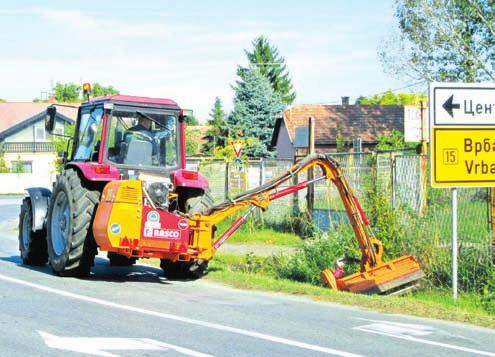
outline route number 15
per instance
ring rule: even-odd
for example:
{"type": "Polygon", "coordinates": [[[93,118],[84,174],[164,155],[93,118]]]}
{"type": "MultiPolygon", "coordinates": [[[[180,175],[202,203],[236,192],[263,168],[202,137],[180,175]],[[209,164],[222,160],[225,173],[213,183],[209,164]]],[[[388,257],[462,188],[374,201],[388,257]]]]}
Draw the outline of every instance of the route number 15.
{"type": "Polygon", "coordinates": [[[454,165],[458,164],[458,150],[456,149],[443,149],[443,163],[446,165],[454,165]]]}

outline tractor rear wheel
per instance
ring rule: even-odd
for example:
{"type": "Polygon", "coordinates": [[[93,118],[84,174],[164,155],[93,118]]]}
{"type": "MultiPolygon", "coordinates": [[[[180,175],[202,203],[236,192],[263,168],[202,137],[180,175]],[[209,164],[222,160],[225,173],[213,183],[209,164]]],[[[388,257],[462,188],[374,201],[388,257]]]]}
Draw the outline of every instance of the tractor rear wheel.
{"type": "Polygon", "coordinates": [[[48,256],[47,245],[45,237],[45,230],[41,230],[33,232],[32,228],[33,222],[33,211],[30,198],[24,198],[21,207],[19,218],[19,249],[23,263],[27,265],[45,265],[48,260],[48,256]]]}
{"type": "Polygon", "coordinates": [[[50,204],[47,223],[47,240],[50,266],[57,275],[84,277],[89,275],[97,250],[97,246],[92,233],[92,221],[94,217],[95,210],[100,198],[100,192],[96,190],[90,190],[83,186],[77,172],[72,169],[68,169],[59,176],[55,185],[50,204]]]}
{"type": "Polygon", "coordinates": [[[108,252],[107,255],[107,259],[108,257],[111,266],[131,266],[135,264],[136,262],[136,258],[129,258],[127,257],[114,252],[108,252]]]}
{"type": "MultiPolygon", "coordinates": [[[[181,261],[173,262],[163,259],[162,258],[160,266],[164,271],[164,276],[170,279],[198,279],[207,274],[208,265],[208,261],[204,261],[200,260],[191,262],[185,262],[181,261]]],[[[214,201],[209,190],[192,190],[184,193],[184,197],[180,208],[185,213],[191,214],[196,213],[203,213],[209,210],[213,206],[214,201]]]]}

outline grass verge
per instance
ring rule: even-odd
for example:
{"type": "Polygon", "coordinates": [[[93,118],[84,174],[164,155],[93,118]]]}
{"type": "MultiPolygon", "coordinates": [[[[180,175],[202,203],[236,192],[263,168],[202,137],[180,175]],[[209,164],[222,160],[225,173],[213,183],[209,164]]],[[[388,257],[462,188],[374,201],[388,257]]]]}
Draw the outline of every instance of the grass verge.
{"type": "MultiPolygon", "coordinates": [[[[230,244],[246,244],[269,245],[295,247],[301,246],[302,242],[301,238],[295,234],[276,231],[272,228],[264,227],[262,229],[250,227],[249,225],[243,226],[230,237],[226,242],[230,244]]],[[[218,225],[218,231],[217,236],[221,235],[218,233],[225,231],[230,226],[231,222],[223,222],[218,225]]]]}
{"type": "MultiPolygon", "coordinates": [[[[329,289],[308,284],[275,277],[266,272],[259,272],[239,271],[240,267],[246,270],[245,262],[250,260],[249,256],[244,256],[218,253],[210,264],[209,274],[204,279],[243,289],[282,293],[307,297],[317,301],[323,301],[355,306],[388,313],[404,314],[416,316],[474,324],[480,326],[493,328],[495,324],[495,316],[487,314],[482,308],[478,296],[469,294],[459,296],[458,302],[454,304],[448,291],[433,291],[423,292],[397,297],[372,295],[372,296],[333,291],[329,289]]],[[[152,259],[148,262],[152,265],[159,266],[159,261],[152,259]]]]}

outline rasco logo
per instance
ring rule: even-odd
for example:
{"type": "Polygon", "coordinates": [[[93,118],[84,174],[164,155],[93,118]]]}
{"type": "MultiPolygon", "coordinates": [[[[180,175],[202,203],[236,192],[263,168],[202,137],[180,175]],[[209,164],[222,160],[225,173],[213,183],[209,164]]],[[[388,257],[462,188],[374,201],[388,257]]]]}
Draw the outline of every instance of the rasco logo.
{"type": "Polygon", "coordinates": [[[121,229],[121,226],[118,224],[112,224],[110,227],[110,229],[111,233],[116,234],[120,233],[121,229]]]}
{"type": "Polygon", "coordinates": [[[156,211],[150,211],[147,215],[147,220],[151,222],[158,222],[160,219],[159,213],[156,211]]]}

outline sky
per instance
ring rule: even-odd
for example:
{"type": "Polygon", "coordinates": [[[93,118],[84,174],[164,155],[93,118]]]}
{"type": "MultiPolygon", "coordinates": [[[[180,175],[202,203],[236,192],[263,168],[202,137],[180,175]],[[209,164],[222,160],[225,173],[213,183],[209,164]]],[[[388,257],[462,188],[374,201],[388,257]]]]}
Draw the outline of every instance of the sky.
{"type": "Polygon", "coordinates": [[[30,101],[49,91],[56,82],[72,83],[95,82],[116,87],[124,94],[174,99],[182,108],[191,109],[202,123],[207,119],[216,97],[220,97],[226,113],[232,109],[233,94],[232,85],[236,82],[236,66],[248,64],[244,49],[251,49],[253,39],[260,35],[267,37],[285,59],[297,96],[294,104],[339,103],[342,96],[350,96],[352,101],[360,95],[370,95],[406,86],[411,83],[398,80],[384,73],[377,52],[396,27],[392,0],[256,1],[165,0],[115,1],[0,1],[0,98],[12,101],[30,101]]]}

